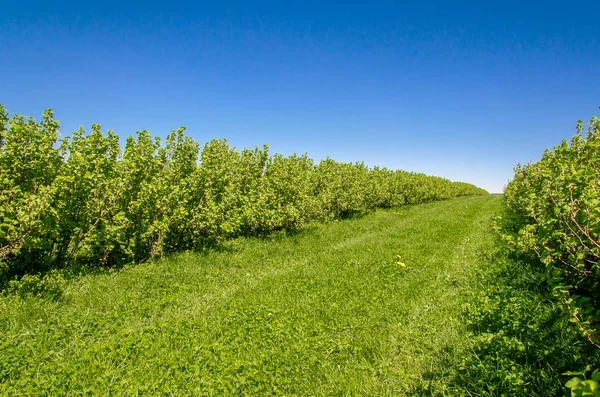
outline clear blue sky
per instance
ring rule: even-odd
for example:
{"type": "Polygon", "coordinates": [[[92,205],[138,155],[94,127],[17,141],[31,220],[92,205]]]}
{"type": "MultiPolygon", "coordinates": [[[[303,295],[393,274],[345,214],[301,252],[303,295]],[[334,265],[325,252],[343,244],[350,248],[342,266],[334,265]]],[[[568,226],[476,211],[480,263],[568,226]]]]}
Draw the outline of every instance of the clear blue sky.
{"type": "Polygon", "coordinates": [[[577,120],[600,114],[600,1],[542,2],[513,1],[431,2],[329,2],[325,1],[149,2],[21,1],[0,1],[0,101],[11,112],[39,117],[44,109],[53,108],[66,136],[79,127],[98,123],[124,137],[144,128],[162,136],[183,124],[201,144],[212,138],[226,138],[238,148],[268,143],[275,153],[307,153],[316,160],[324,157],[423,172],[473,183],[494,192],[501,191],[516,164],[539,159],[544,149],[572,136],[577,120]]]}

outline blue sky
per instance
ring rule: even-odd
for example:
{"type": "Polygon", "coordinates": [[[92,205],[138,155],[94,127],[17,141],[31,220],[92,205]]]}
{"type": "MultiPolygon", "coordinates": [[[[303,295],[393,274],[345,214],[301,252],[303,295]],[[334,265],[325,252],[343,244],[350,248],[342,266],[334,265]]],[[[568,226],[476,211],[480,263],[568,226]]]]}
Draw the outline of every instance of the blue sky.
{"type": "Polygon", "coordinates": [[[0,1],[0,102],[11,112],[39,117],[44,109],[52,107],[65,135],[80,127],[98,123],[124,137],[145,128],[160,136],[184,124],[192,137],[202,143],[214,138],[226,138],[239,149],[268,143],[274,153],[307,153],[317,160],[325,157],[421,172],[474,183],[493,192],[501,191],[516,164],[538,159],[546,148],[574,135],[576,121],[600,114],[600,2],[425,2],[229,1],[211,2],[137,2],[27,1],[0,1]]]}

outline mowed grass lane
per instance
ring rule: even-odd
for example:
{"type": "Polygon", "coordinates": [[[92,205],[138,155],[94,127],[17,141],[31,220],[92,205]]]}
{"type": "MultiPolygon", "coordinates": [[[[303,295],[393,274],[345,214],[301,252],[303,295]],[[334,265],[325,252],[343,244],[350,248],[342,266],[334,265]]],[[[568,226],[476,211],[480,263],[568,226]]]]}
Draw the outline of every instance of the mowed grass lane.
{"type": "Polygon", "coordinates": [[[381,210],[361,218],[309,227],[297,234],[277,233],[265,238],[238,239],[227,243],[222,250],[201,254],[189,253],[112,272],[86,275],[67,281],[59,298],[7,295],[0,299],[0,394],[82,394],[261,395],[393,395],[415,393],[425,385],[444,391],[446,376],[470,347],[465,322],[461,315],[465,296],[478,284],[471,281],[486,262],[480,259],[493,243],[491,219],[501,204],[499,197],[473,197],[390,210],[381,210]]]}

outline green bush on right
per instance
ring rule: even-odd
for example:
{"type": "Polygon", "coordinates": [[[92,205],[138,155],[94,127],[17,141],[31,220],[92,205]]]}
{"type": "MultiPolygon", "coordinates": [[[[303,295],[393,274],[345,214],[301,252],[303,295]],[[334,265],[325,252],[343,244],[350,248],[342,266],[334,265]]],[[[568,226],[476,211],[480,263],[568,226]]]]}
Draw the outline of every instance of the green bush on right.
{"type": "Polygon", "coordinates": [[[516,166],[514,179],[506,186],[504,194],[504,214],[498,221],[503,238],[514,252],[537,259],[546,270],[538,273],[549,281],[554,296],[558,299],[570,321],[576,324],[593,345],[600,347],[600,130],[600,119],[594,116],[585,129],[581,120],[577,126],[577,133],[569,142],[565,140],[553,150],[547,150],[539,162],[516,166]]]}

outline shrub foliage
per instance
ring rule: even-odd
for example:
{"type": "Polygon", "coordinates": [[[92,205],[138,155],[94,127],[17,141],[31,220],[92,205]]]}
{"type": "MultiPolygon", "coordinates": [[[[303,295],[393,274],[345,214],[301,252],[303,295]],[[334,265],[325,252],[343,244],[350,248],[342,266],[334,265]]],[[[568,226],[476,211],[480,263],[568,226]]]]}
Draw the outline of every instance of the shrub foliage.
{"type": "Polygon", "coordinates": [[[554,292],[573,322],[577,323],[591,342],[600,348],[600,287],[599,283],[600,269],[598,262],[600,255],[600,119],[594,117],[585,130],[579,121],[577,133],[570,142],[564,141],[552,151],[547,150],[538,163],[516,166],[514,179],[505,189],[504,203],[505,211],[500,223],[505,239],[515,251],[538,258],[546,267],[546,274],[554,292]]]}
{"type": "Polygon", "coordinates": [[[59,139],[59,124],[48,109],[39,123],[29,117],[11,116],[0,105],[0,274],[3,278],[72,265],[96,265],[109,266],[140,261],[182,249],[193,249],[234,237],[267,232],[280,229],[296,229],[310,221],[332,221],[357,212],[370,211],[378,207],[388,207],[488,193],[472,185],[416,173],[368,167],[361,163],[341,163],[327,158],[316,165],[308,156],[270,155],[267,147],[238,151],[224,140],[212,140],[202,148],[180,128],[167,136],[164,144],[147,131],[139,131],[136,137],[128,137],[123,148],[114,132],[103,133],[99,125],[93,125],[90,134],[81,129],[68,137],[59,139]]]}

